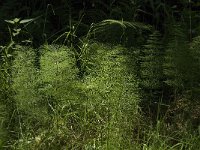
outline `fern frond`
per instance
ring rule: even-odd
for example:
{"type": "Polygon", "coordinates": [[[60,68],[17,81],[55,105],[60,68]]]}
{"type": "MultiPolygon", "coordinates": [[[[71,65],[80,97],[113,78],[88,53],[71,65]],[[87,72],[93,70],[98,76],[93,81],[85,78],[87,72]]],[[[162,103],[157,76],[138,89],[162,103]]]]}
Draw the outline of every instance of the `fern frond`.
{"type": "Polygon", "coordinates": [[[101,29],[105,28],[107,26],[115,25],[119,25],[120,27],[124,29],[129,27],[130,28],[137,29],[150,30],[150,26],[142,24],[143,23],[136,22],[132,22],[121,20],[107,19],[108,20],[104,20],[99,23],[95,24],[94,29],[94,31],[98,33],[98,30],[101,29]]]}
{"type": "Polygon", "coordinates": [[[155,89],[159,89],[162,85],[162,80],[163,76],[162,71],[162,53],[161,40],[161,36],[159,32],[157,30],[150,35],[146,45],[144,45],[144,49],[142,50],[141,63],[141,83],[143,88],[151,90],[155,89]]]}
{"type": "Polygon", "coordinates": [[[163,65],[164,71],[164,75],[165,73],[167,80],[164,82],[166,83],[170,86],[175,88],[176,89],[183,89],[189,86],[189,81],[191,78],[190,74],[192,66],[193,65],[192,62],[191,52],[189,50],[189,44],[188,44],[184,27],[180,25],[174,25],[173,31],[171,31],[171,36],[170,34],[168,48],[165,53],[165,61],[163,65]]]}

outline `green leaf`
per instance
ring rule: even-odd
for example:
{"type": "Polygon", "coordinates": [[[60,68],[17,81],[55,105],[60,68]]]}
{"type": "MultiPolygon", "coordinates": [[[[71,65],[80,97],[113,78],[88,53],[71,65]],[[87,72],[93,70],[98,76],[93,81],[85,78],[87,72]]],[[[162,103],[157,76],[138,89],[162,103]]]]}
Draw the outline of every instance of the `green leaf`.
{"type": "Polygon", "coordinates": [[[24,24],[35,20],[34,18],[32,19],[24,19],[19,22],[20,24],[24,24]]]}
{"type": "Polygon", "coordinates": [[[11,20],[3,20],[6,22],[12,24],[16,23],[15,22],[11,20]]]}
{"type": "Polygon", "coordinates": [[[32,41],[30,40],[23,40],[22,43],[32,43],[32,41]]]}
{"type": "Polygon", "coordinates": [[[16,32],[20,32],[22,30],[19,28],[15,29],[12,29],[16,32]]]}
{"type": "Polygon", "coordinates": [[[17,23],[21,20],[19,18],[15,18],[13,21],[16,23],[17,23]]]}
{"type": "Polygon", "coordinates": [[[15,18],[12,20],[3,20],[6,22],[12,24],[18,23],[20,20],[20,18],[15,18]]]}

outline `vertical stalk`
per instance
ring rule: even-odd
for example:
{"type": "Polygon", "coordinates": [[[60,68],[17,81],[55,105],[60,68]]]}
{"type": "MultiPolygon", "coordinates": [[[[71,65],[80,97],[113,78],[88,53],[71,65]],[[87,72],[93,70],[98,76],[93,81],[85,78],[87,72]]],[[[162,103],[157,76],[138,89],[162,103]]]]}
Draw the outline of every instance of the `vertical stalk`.
{"type": "Polygon", "coordinates": [[[192,12],[191,7],[191,0],[189,0],[189,23],[190,21],[189,26],[190,30],[188,31],[190,31],[189,35],[190,33],[189,38],[191,39],[189,39],[191,43],[192,39],[192,21],[191,10],[192,12]]]}

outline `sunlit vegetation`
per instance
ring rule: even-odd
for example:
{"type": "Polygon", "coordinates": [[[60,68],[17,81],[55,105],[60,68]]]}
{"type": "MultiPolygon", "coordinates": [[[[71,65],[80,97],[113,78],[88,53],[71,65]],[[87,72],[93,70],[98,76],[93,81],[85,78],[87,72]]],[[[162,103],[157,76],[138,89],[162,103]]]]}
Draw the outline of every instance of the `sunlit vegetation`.
{"type": "Polygon", "coordinates": [[[52,1],[48,0],[32,1],[22,0],[20,4],[17,0],[8,0],[0,3],[0,17],[2,18],[0,36],[1,43],[0,48],[0,150],[80,150],[187,150],[198,150],[200,146],[200,56],[200,40],[199,15],[200,3],[194,0],[176,1],[130,0],[110,1],[102,0],[52,1]]]}

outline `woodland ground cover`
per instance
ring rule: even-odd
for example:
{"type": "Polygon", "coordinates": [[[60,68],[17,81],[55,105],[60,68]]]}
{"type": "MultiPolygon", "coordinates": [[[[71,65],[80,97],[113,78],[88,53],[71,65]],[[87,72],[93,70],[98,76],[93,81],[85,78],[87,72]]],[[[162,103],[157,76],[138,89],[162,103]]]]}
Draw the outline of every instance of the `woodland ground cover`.
{"type": "Polygon", "coordinates": [[[199,85],[200,81],[200,40],[198,24],[198,18],[199,12],[195,10],[200,4],[194,1],[174,3],[146,0],[143,6],[143,1],[123,0],[119,2],[95,1],[90,2],[84,1],[75,3],[67,1],[60,1],[49,3],[45,1],[32,3],[24,0],[20,4],[13,0],[2,2],[0,14],[5,21],[0,25],[3,29],[0,33],[2,42],[0,49],[0,149],[18,149],[22,150],[31,149],[45,150],[68,149],[99,149],[116,150],[120,149],[151,150],[198,150],[200,146],[200,103],[199,99],[200,89],[199,85]],[[8,14],[12,14],[11,8],[16,12],[9,19],[8,14]],[[18,10],[22,5],[23,9],[18,10]],[[24,17],[29,19],[20,19],[24,17]]]}

